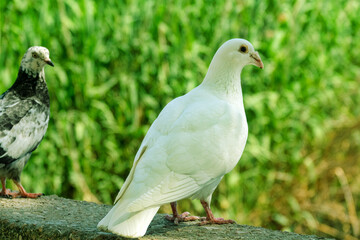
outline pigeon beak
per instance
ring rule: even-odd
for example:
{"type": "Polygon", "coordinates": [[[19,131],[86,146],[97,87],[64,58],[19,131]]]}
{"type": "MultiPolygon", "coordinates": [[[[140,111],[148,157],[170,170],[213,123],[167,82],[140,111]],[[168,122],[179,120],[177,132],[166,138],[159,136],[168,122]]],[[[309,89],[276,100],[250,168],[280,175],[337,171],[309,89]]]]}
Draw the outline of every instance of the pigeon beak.
{"type": "Polygon", "coordinates": [[[46,63],[51,66],[54,67],[54,65],[52,61],[48,58],[44,60],[45,62],[46,63]]]}
{"type": "Polygon", "coordinates": [[[251,53],[250,56],[254,61],[250,64],[252,64],[262,69],[264,68],[263,62],[262,62],[260,57],[258,53],[259,52],[253,52],[255,53],[251,53]]]}

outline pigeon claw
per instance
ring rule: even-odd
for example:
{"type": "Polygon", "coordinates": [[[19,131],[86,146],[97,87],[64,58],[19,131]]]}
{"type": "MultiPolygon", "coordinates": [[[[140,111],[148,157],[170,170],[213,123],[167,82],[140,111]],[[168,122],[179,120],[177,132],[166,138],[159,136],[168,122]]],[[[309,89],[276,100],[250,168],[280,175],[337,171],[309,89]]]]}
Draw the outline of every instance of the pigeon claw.
{"type": "Polygon", "coordinates": [[[177,225],[181,222],[195,221],[198,220],[205,220],[205,217],[203,218],[196,216],[189,216],[190,214],[189,212],[185,212],[181,214],[174,217],[175,216],[166,215],[165,218],[170,221],[174,222],[175,225],[177,225]]]}
{"type": "Polygon", "coordinates": [[[222,218],[215,218],[214,219],[206,220],[208,219],[204,220],[203,220],[198,224],[202,226],[204,225],[211,224],[232,224],[237,223],[233,220],[226,220],[222,218]]]}
{"type": "Polygon", "coordinates": [[[215,224],[230,224],[237,223],[233,220],[226,220],[223,218],[215,218],[211,210],[209,205],[206,201],[202,200],[201,199],[201,203],[205,211],[207,216],[205,220],[198,224],[200,225],[215,224]]]}
{"type": "Polygon", "coordinates": [[[45,194],[41,193],[26,193],[28,192],[23,193],[14,191],[14,192],[9,189],[5,192],[6,193],[0,192],[0,197],[12,199],[13,198],[37,198],[45,194]]]}
{"type": "Polygon", "coordinates": [[[13,194],[10,189],[5,189],[5,192],[3,189],[0,193],[0,197],[5,198],[10,198],[10,199],[14,197],[12,196],[13,194]]]}
{"type": "Polygon", "coordinates": [[[18,194],[21,196],[19,197],[26,198],[37,198],[45,194],[41,193],[29,193],[25,192],[27,193],[22,193],[18,194]]]}
{"type": "Polygon", "coordinates": [[[16,181],[13,182],[17,185],[17,188],[18,186],[20,192],[19,193],[18,192],[16,197],[29,198],[37,198],[45,194],[41,193],[30,193],[26,192],[26,191],[23,187],[20,182],[16,181]]]}

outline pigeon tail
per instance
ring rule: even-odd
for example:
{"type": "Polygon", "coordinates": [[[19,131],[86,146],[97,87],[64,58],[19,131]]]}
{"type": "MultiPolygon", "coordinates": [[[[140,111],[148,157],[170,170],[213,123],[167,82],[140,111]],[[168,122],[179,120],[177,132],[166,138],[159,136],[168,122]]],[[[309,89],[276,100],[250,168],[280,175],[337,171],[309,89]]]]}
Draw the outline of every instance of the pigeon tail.
{"type": "Polygon", "coordinates": [[[98,224],[98,228],[99,230],[111,232],[115,234],[130,238],[136,238],[144,236],[149,225],[160,207],[154,207],[139,211],[133,212],[129,212],[125,210],[128,204],[121,202],[117,202],[113,208],[109,212],[98,224]]]}

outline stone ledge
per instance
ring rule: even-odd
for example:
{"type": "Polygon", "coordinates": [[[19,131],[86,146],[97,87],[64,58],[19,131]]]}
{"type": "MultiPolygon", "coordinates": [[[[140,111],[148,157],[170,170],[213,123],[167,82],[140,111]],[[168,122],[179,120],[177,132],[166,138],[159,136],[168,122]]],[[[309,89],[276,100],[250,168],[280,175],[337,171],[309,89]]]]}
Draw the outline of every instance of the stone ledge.
{"type": "MultiPolygon", "coordinates": [[[[96,227],[98,223],[112,207],[108,205],[101,205],[89,202],[72,200],[59,197],[55,195],[41,197],[37,199],[25,199],[21,198],[13,199],[0,198],[0,239],[69,239],[73,240],[88,239],[126,239],[113,234],[98,231],[96,227]]],[[[195,223],[182,223],[176,225],[164,219],[164,214],[157,214],[150,226],[146,235],[140,239],[228,239],[261,240],[281,239],[292,240],[311,240],[330,239],[321,237],[269,230],[262,228],[236,224],[199,226],[195,223]]]]}

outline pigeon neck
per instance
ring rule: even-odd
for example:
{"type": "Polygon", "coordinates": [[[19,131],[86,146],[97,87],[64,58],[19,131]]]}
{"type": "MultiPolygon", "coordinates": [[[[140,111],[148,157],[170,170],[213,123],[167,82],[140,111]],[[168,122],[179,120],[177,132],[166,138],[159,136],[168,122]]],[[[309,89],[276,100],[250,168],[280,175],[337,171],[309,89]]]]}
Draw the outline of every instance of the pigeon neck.
{"type": "Polygon", "coordinates": [[[240,76],[243,67],[235,66],[231,66],[217,63],[213,61],[211,64],[202,84],[206,88],[207,88],[216,94],[233,100],[238,100],[242,101],[242,95],[241,80],[240,76]]]}
{"type": "Polygon", "coordinates": [[[41,101],[48,105],[49,105],[49,99],[47,87],[45,80],[45,75],[44,70],[40,71],[38,74],[34,75],[30,75],[25,71],[21,68],[20,67],[18,74],[18,76],[15,82],[11,88],[14,91],[21,97],[26,98],[35,96],[37,98],[41,101]]]}

